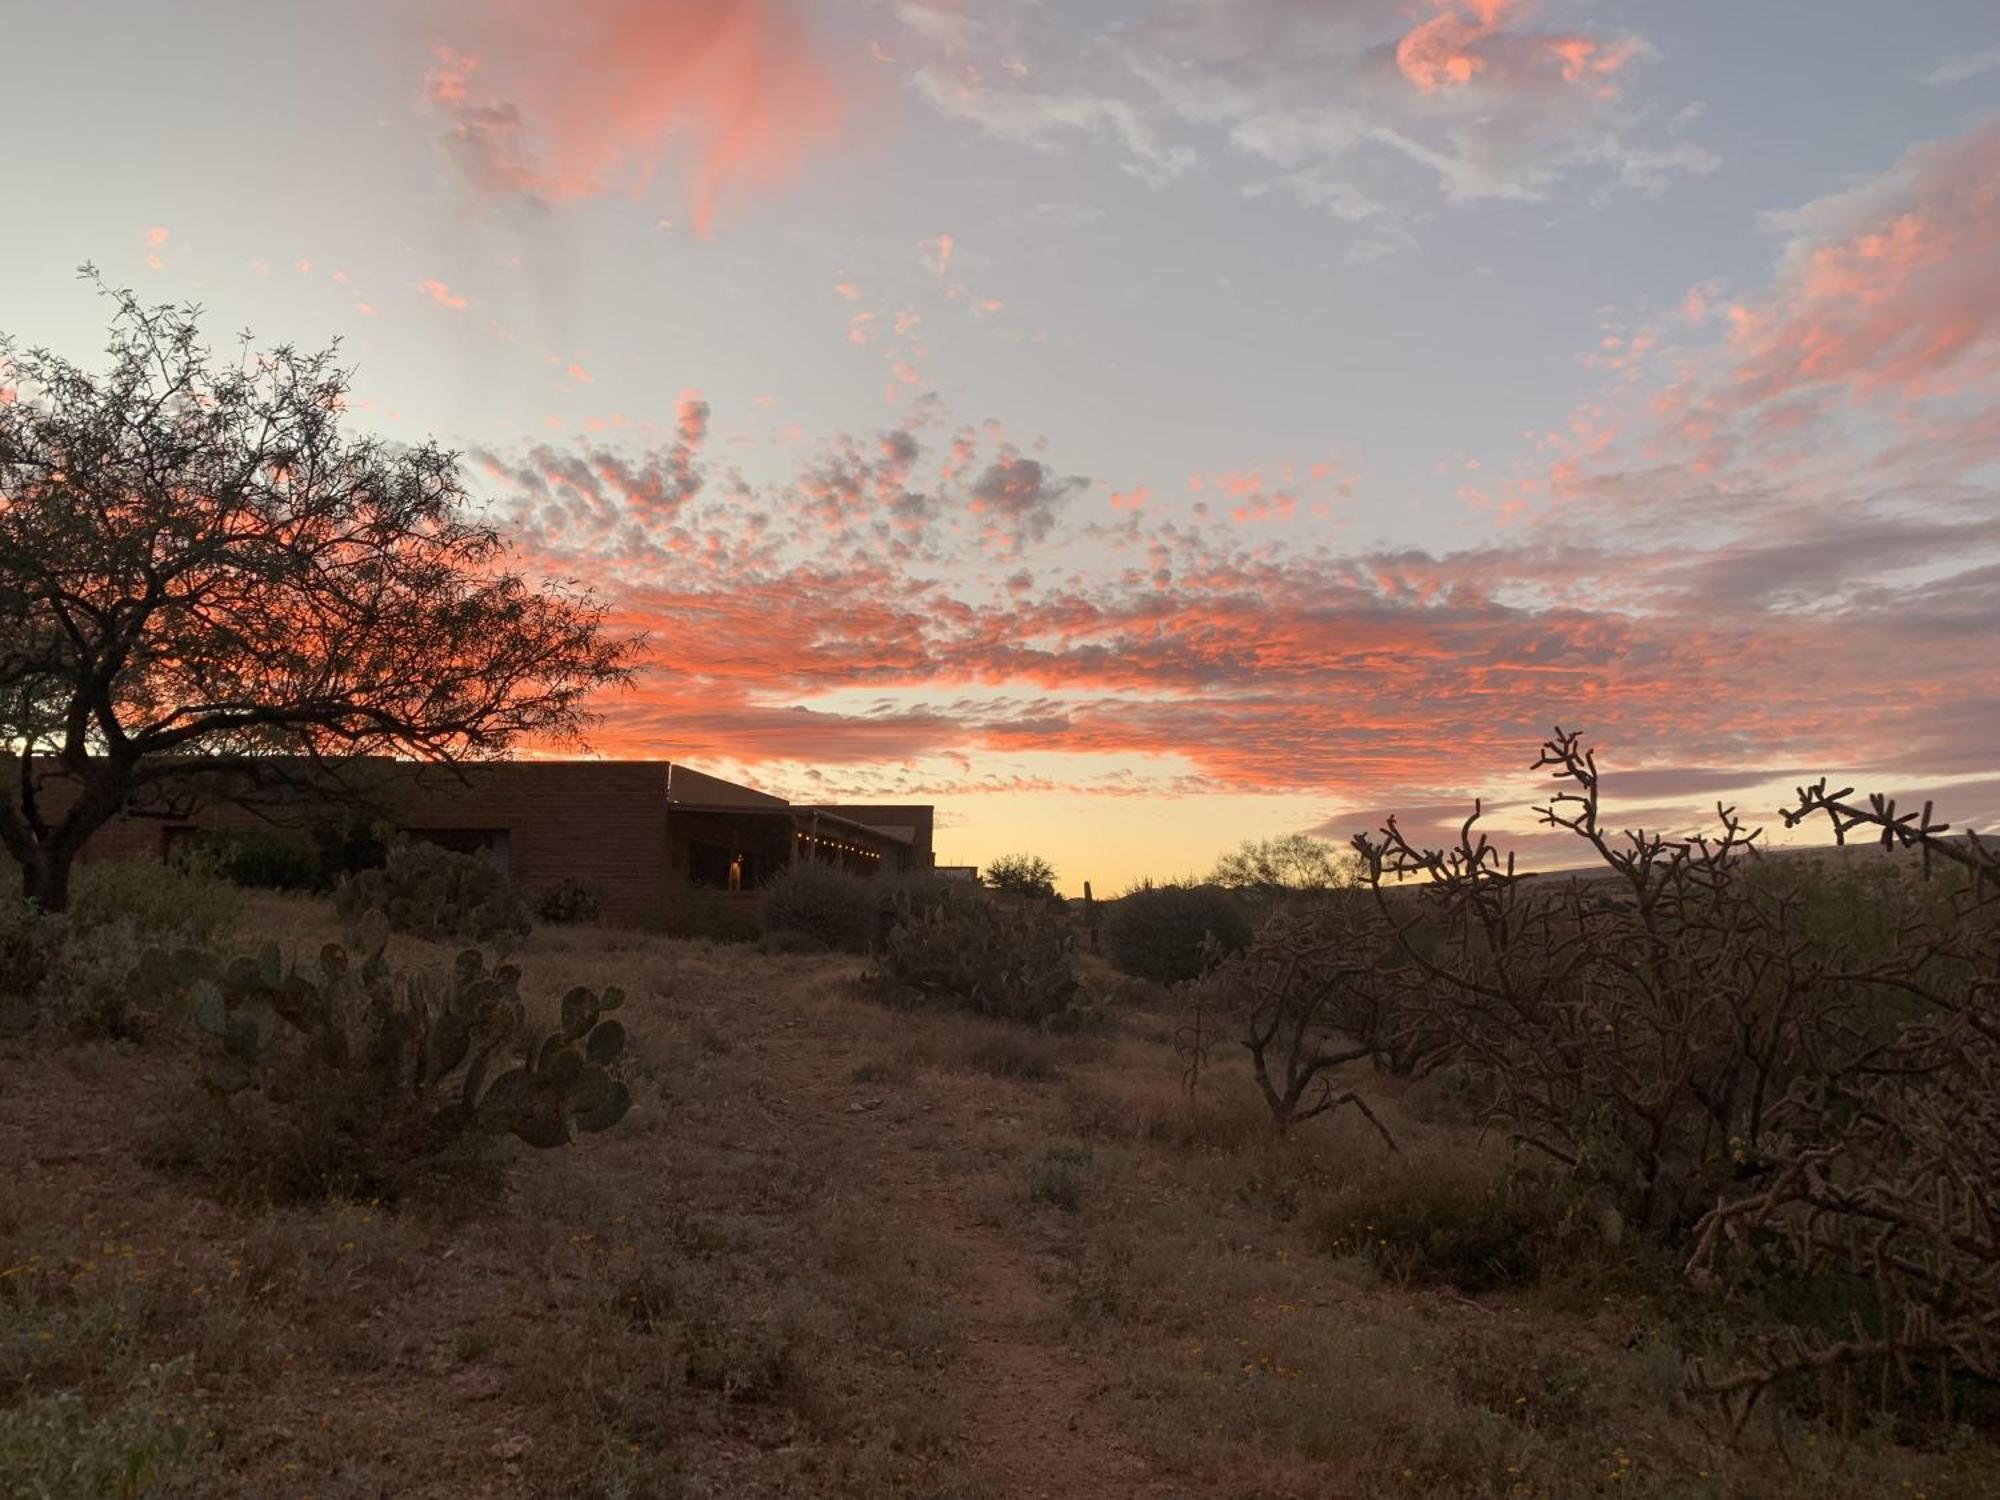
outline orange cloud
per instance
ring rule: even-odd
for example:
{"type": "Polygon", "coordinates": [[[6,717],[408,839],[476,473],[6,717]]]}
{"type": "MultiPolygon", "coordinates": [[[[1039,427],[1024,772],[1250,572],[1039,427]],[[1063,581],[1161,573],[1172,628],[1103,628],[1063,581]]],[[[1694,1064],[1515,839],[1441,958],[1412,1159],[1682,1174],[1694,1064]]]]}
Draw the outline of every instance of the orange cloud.
{"type": "Polygon", "coordinates": [[[673,160],[685,169],[694,229],[706,236],[724,199],[783,182],[833,133],[843,111],[831,78],[814,54],[801,10],[789,0],[575,0],[539,16],[496,5],[482,6],[466,24],[495,54],[490,70],[479,55],[440,46],[425,81],[425,97],[448,120],[448,145],[474,186],[489,195],[553,202],[645,190],[664,161],[673,160]],[[510,89],[514,98],[493,97],[478,85],[486,72],[510,89]]]}
{"type": "Polygon", "coordinates": [[[1503,27],[1509,12],[1518,9],[1518,0],[1431,0],[1440,13],[1412,28],[1397,42],[1396,63],[1405,78],[1424,93],[1463,86],[1488,67],[1487,61],[1476,48],[1503,27]]]}
{"type": "Polygon", "coordinates": [[[448,285],[442,281],[434,279],[427,279],[420,284],[419,290],[435,302],[444,307],[455,310],[462,310],[469,306],[467,297],[453,293],[448,285]]]}

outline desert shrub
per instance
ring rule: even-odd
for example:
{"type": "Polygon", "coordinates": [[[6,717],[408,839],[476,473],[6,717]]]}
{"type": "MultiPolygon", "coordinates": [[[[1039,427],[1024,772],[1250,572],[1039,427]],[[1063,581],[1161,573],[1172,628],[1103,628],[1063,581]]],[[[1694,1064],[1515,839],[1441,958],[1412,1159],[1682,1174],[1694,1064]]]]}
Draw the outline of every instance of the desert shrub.
{"type": "Polygon", "coordinates": [[[531,926],[525,902],[499,871],[485,859],[414,841],[394,847],[382,869],[361,871],[346,878],[336,890],[335,905],[342,917],[352,922],[370,914],[379,914],[393,930],[436,940],[453,939],[487,942],[526,936],[531,926]]]}
{"type": "Polygon", "coordinates": [[[236,1189],[299,1202],[339,1195],[393,1199],[419,1185],[490,1180],[490,1138],[506,1133],[544,1149],[568,1144],[577,1132],[605,1130],[624,1117],[631,1095],[615,1073],[625,1045],[624,1027],[606,1014],[622,1005],[621,991],[574,988],[562,998],[560,1026],[548,1033],[530,1029],[518,991],[519,970],[488,967],[478,950],[462,951],[447,974],[392,970],[380,951],[359,960],[328,943],[310,970],[286,964],[274,944],[225,963],[214,954],[192,954],[195,1023],[210,1041],[204,1063],[209,1109],[190,1112],[187,1132],[161,1152],[164,1159],[198,1170],[236,1189]]]}
{"type": "Polygon", "coordinates": [[[1087,1172],[1091,1161],[1089,1146],[1079,1142],[1060,1142],[1049,1146],[1027,1171],[1026,1196],[1031,1204],[1054,1208],[1063,1212],[1074,1213],[1082,1206],[1087,1172]]]}
{"type": "Polygon", "coordinates": [[[113,860],[81,865],[74,876],[68,917],[73,928],[90,931],[125,923],[145,934],[178,934],[204,943],[236,927],[244,910],[244,899],[237,888],[211,874],[144,860],[113,860]]]}
{"type": "Polygon", "coordinates": [[[81,867],[73,887],[70,912],[45,914],[17,897],[0,901],[0,1033],[36,1032],[51,1040],[136,1039],[153,1029],[184,998],[162,965],[173,949],[206,943],[234,924],[241,906],[241,894],[221,881],[135,860],[81,867]]]}
{"type": "Polygon", "coordinates": [[[1604,864],[1609,878],[1524,881],[1468,820],[1452,850],[1417,849],[1389,822],[1377,837],[1357,838],[1375,898],[1402,938],[1404,1001],[1478,1099],[1484,1121],[1564,1167],[1575,1192],[1614,1204],[1625,1221],[1715,1277],[1786,1276],[1867,1286],[1875,1305],[1847,1311],[1844,1335],[1808,1325],[1766,1332],[1748,1362],[1720,1361],[1697,1379],[1701,1389],[1750,1397],[1784,1374],[1865,1363],[1906,1378],[1926,1367],[2000,1380],[2000,1231],[1991,1212],[2000,1184],[2000,857],[1878,797],[1860,806],[1820,785],[1803,791],[1786,821],[1827,814],[1841,834],[1862,825],[1951,872],[1930,889],[1831,885],[1808,863],[1758,866],[1754,831],[1724,807],[1717,835],[1686,839],[1604,831],[1594,755],[1559,729],[1537,763],[1572,786],[1541,809],[1544,823],[1574,833],[1604,864]],[[1400,894],[1390,884],[1411,875],[1424,883],[1400,894]]]}
{"type": "Polygon", "coordinates": [[[361,811],[350,810],[316,817],[308,825],[308,834],[315,849],[323,883],[329,889],[349,876],[365,870],[381,868],[387,861],[391,846],[391,832],[387,825],[361,811]]]}
{"type": "Polygon", "coordinates": [[[897,922],[912,914],[928,913],[956,895],[963,897],[970,894],[965,882],[952,880],[929,872],[892,873],[886,872],[876,875],[869,883],[875,909],[871,948],[878,951],[885,945],[897,922]]]}
{"type": "Polygon", "coordinates": [[[565,877],[541,891],[536,900],[536,916],[540,921],[554,925],[561,925],[593,922],[599,919],[602,909],[601,897],[596,889],[572,877],[565,877]]]}
{"type": "Polygon", "coordinates": [[[1247,948],[1252,935],[1248,920],[1234,895],[1213,886],[1145,886],[1126,892],[1112,907],[1104,923],[1105,952],[1112,965],[1125,974],[1166,984],[1195,979],[1210,966],[1213,953],[1236,954],[1247,948]]]}
{"type": "Polygon", "coordinates": [[[745,944],[758,942],[763,934],[763,924],[757,911],[747,903],[735,900],[726,892],[681,884],[669,892],[660,924],[667,936],[692,941],[706,941],[722,944],[745,944]]]}
{"type": "Polygon", "coordinates": [[[322,890],[326,884],[317,847],[306,835],[278,829],[242,829],[238,830],[205,830],[188,846],[176,851],[172,864],[193,873],[211,875],[238,887],[286,891],[322,890]]]}
{"type": "Polygon", "coordinates": [[[1181,1024],[1175,1038],[1190,1092],[1195,1088],[1213,1045],[1219,1040],[1243,1048],[1250,1058],[1253,1078],[1279,1130],[1342,1107],[1358,1109],[1388,1140],[1388,1135],[1362,1096],[1335,1083],[1337,1069],[1356,1061],[1378,1058],[1395,1047],[1403,1024],[1397,989],[1382,978],[1381,951],[1390,941],[1384,925],[1356,903],[1335,901],[1309,907],[1279,908],[1261,925],[1244,952],[1221,960],[1211,971],[1185,988],[1181,1024]]]}
{"type": "Polygon", "coordinates": [[[1558,1177],[1548,1170],[1501,1166],[1471,1155],[1399,1157],[1363,1169],[1303,1213],[1309,1231],[1329,1255],[1362,1257],[1383,1279],[1399,1284],[1448,1285],[1471,1294],[1533,1282],[1552,1270],[1569,1265],[1600,1229],[1558,1177]]]}
{"type": "Polygon", "coordinates": [[[1021,853],[1001,856],[990,863],[983,873],[983,881],[994,890],[1011,895],[1054,899],[1056,871],[1046,859],[1032,854],[1021,853]]]}
{"type": "Polygon", "coordinates": [[[48,928],[62,920],[44,913],[20,896],[0,897],[0,996],[26,999],[38,990],[48,970],[48,928]]]}
{"type": "Polygon", "coordinates": [[[877,987],[895,999],[962,1010],[1050,1028],[1069,1028],[1088,1023],[1091,1014],[1078,1003],[1080,978],[1073,936],[1060,915],[1042,906],[1012,906],[973,892],[954,896],[925,912],[912,911],[896,925],[871,977],[877,987]]]}
{"type": "Polygon", "coordinates": [[[763,886],[762,924],[766,933],[790,932],[803,934],[821,949],[859,953],[867,951],[875,924],[875,898],[868,879],[830,865],[804,861],[781,871],[763,886]]]}

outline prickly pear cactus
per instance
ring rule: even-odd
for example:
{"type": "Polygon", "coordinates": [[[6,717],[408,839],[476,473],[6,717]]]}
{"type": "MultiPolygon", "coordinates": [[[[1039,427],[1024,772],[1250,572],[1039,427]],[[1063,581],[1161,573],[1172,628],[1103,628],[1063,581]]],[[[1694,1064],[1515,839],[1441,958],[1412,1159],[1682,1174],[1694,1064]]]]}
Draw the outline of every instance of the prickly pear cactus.
{"type": "Polygon", "coordinates": [[[477,948],[461,951],[446,974],[412,974],[392,969],[379,946],[357,961],[341,944],[325,944],[309,970],[285,961],[274,944],[222,964],[163,956],[153,963],[157,974],[192,973],[196,1025],[220,1044],[209,1071],[210,1085],[225,1093],[270,1084],[289,1063],[363,1079],[386,1100],[429,1108],[431,1123],[446,1134],[469,1128],[512,1134],[532,1146],[554,1147],[618,1123],[630,1108],[630,1092],[614,1073],[627,1045],[623,1024],[606,1016],[624,1002],[621,990],[576,988],[562,998],[560,1027],[546,1034],[529,1031],[519,991],[520,969],[510,964],[490,966],[477,948]]]}
{"type": "Polygon", "coordinates": [[[611,1071],[622,1056],[626,1041],[624,1025],[604,1014],[623,1005],[623,992],[614,986],[599,993],[579,986],[563,996],[560,1026],[525,1048],[522,1064],[498,1076],[472,1106],[484,1128],[511,1132],[530,1145],[549,1148],[569,1143],[577,1130],[595,1132],[610,1128],[625,1116],[631,1104],[629,1089],[611,1071]]]}

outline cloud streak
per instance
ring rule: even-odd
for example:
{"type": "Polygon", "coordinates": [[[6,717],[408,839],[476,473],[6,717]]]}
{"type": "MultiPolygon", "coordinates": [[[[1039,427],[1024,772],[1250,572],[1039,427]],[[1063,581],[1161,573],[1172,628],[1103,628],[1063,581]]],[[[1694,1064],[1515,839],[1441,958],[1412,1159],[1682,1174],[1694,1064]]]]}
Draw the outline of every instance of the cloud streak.
{"type": "Polygon", "coordinates": [[[843,109],[832,78],[813,51],[802,13],[788,0],[580,0],[539,13],[485,3],[462,10],[458,25],[473,39],[467,49],[439,45],[425,79],[424,98],[445,124],[448,152],[474,191],[491,200],[537,209],[572,200],[644,192],[664,164],[682,169],[695,232],[708,234],[724,201],[786,181],[837,126],[843,109]]]}

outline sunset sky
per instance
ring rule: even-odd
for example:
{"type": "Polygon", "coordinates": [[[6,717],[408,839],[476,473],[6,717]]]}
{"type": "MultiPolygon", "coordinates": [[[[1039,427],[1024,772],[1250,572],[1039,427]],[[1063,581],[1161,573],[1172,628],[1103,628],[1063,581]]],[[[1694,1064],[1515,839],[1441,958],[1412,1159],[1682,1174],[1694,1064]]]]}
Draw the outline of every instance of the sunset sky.
{"type": "Polygon", "coordinates": [[[73,274],[85,259],[151,301],[199,301],[215,340],[341,344],[355,371],[354,426],[461,449],[474,490],[535,570],[587,581],[653,643],[638,687],[606,701],[595,752],[682,759],[807,801],[935,800],[942,861],[1042,852],[1070,890],[1198,871],[1241,838],[1309,829],[1343,837],[1395,808],[1428,833],[1485,793],[1497,828],[1546,860],[1525,768],[1552,723],[1588,730],[1610,771],[1616,821],[1691,829],[1724,798],[1762,821],[1806,773],[1927,796],[1954,822],[2000,823],[2000,7],[1963,3],[1485,0],[387,0],[0,3],[13,148],[0,158],[0,329],[89,361],[107,310],[73,274]]]}

